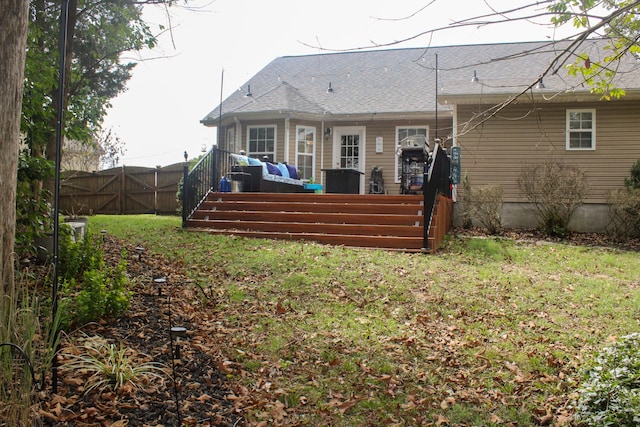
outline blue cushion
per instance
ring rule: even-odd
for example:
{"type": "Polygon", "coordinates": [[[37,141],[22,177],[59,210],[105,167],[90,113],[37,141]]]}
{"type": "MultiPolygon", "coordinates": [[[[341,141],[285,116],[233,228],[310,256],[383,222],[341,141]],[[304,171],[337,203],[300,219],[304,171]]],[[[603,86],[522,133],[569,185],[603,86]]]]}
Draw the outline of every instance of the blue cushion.
{"type": "Polygon", "coordinates": [[[280,171],[282,176],[286,178],[290,178],[290,176],[288,168],[283,164],[279,162],[277,165],[277,166],[280,171]]]}
{"type": "Polygon", "coordinates": [[[281,176],[281,173],[277,166],[269,162],[266,162],[267,169],[269,174],[281,176]]]}
{"type": "Polygon", "coordinates": [[[263,175],[267,175],[269,173],[266,164],[259,160],[251,157],[248,157],[248,162],[250,166],[262,166],[263,169],[262,172],[263,175]]]}
{"type": "Polygon", "coordinates": [[[249,165],[249,162],[247,156],[235,154],[231,154],[231,157],[235,160],[237,164],[241,166],[245,166],[249,165]]]}
{"type": "Polygon", "coordinates": [[[297,170],[294,166],[286,165],[285,165],[289,172],[289,177],[293,179],[299,179],[299,178],[297,170]]]}

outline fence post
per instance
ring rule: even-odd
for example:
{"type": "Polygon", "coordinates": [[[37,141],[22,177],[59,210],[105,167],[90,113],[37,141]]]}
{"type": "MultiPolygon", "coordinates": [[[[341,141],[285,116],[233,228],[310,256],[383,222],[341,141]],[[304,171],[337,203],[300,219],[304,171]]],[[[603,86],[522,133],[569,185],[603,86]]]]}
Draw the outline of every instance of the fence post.
{"type": "Polygon", "coordinates": [[[118,192],[119,190],[118,199],[119,203],[118,204],[118,214],[121,215],[125,214],[125,190],[126,186],[125,185],[126,173],[125,168],[127,167],[123,165],[120,170],[119,185],[118,192]]]}
{"type": "Polygon", "coordinates": [[[182,228],[185,228],[187,224],[188,206],[188,191],[189,187],[188,178],[189,180],[188,171],[188,164],[186,161],[183,167],[183,176],[182,199],[182,228]]]}

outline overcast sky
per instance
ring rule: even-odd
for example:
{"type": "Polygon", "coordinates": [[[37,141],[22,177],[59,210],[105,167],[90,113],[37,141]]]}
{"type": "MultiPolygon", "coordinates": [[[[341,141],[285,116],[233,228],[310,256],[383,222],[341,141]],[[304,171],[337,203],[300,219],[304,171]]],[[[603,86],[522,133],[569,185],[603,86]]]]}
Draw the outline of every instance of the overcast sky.
{"type": "MultiPolygon", "coordinates": [[[[210,148],[215,141],[215,129],[205,127],[198,122],[219,104],[221,93],[221,75],[224,68],[223,99],[241,86],[276,57],[324,53],[328,50],[343,50],[393,42],[425,31],[448,26],[455,21],[491,13],[490,5],[497,10],[506,10],[533,1],[493,0],[325,0],[312,2],[303,0],[189,0],[196,10],[174,7],[169,11],[173,33],[161,35],[160,44],[154,51],[141,53],[144,58],[135,68],[127,91],[114,100],[104,126],[112,128],[125,144],[127,151],[120,164],[131,166],[163,166],[183,161],[183,151],[188,151],[190,159],[200,154],[203,147],[210,148]]],[[[555,37],[552,28],[531,22],[519,22],[506,25],[473,26],[437,32],[431,36],[425,35],[393,47],[413,47],[544,40],[555,37]]],[[[167,16],[161,7],[154,7],[146,9],[145,16],[152,27],[167,26],[167,16]]]]}

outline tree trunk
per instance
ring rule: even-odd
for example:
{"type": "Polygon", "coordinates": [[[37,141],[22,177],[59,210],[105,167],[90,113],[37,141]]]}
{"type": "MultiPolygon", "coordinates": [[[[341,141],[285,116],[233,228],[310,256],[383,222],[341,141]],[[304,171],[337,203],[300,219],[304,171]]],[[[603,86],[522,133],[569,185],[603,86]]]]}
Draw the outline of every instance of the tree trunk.
{"type": "Polygon", "coordinates": [[[19,147],[21,106],[23,93],[28,11],[29,0],[0,0],[0,7],[0,193],[0,295],[7,295],[11,296],[14,292],[14,254],[16,207],[17,167],[19,147]]]}

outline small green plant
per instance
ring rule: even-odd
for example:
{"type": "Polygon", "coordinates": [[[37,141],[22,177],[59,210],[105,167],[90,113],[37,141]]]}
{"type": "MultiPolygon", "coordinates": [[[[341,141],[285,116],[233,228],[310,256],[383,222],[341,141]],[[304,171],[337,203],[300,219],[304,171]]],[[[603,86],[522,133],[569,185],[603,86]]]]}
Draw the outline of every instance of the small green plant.
{"type": "Polygon", "coordinates": [[[68,361],[61,366],[61,370],[74,375],[81,374],[86,378],[84,394],[89,394],[95,391],[100,393],[107,389],[122,391],[126,388],[130,387],[134,389],[140,388],[154,378],[162,379],[165,373],[165,368],[162,364],[148,361],[138,363],[133,359],[148,360],[148,356],[136,353],[132,350],[121,345],[117,346],[98,336],[85,338],[84,345],[70,347],[62,356],[68,361]]]}
{"type": "Polygon", "coordinates": [[[625,186],[630,189],[640,189],[640,160],[637,160],[632,166],[630,170],[630,176],[624,180],[625,186]]]}
{"type": "Polygon", "coordinates": [[[613,346],[604,348],[596,357],[592,365],[582,372],[583,381],[578,391],[580,396],[576,406],[576,418],[582,425],[591,426],[640,426],[640,333],[635,333],[623,337],[613,346]]]}
{"type": "Polygon", "coordinates": [[[122,253],[119,263],[115,266],[109,266],[105,263],[101,247],[98,239],[89,237],[78,243],[67,242],[61,246],[61,272],[63,295],[61,306],[65,319],[64,323],[68,326],[73,325],[80,325],[106,317],[118,317],[128,308],[132,294],[128,287],[128,280],[126,272],[126,250],[122,253]]]}

